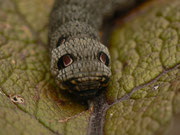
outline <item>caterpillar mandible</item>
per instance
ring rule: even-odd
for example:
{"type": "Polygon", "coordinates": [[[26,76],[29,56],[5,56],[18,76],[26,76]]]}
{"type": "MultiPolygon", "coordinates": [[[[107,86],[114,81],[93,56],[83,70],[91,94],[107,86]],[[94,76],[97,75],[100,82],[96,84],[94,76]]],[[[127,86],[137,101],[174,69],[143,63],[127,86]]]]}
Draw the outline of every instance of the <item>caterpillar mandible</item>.
{"type": "Polygon", "coordinates": [[[100,41],[100,36],[98,31],[102,23],[102,20],[105,13],[110,11],[117,5],[125,8],[128,5],[133,5],[131,4],[138,0],[113,0],[115,1],[107,0],[55,0],[55,2],[50,16],[50,20],[49,35],[48,35],[51,54],[51,71],[59,87],[63,89],[67,89],[71,93],[72,93],[81,97],[92,97],[96,95],[100,91],[107,86],[111,76],[111,61],[109,52],[107,46],[103,45],[100,41]]]}

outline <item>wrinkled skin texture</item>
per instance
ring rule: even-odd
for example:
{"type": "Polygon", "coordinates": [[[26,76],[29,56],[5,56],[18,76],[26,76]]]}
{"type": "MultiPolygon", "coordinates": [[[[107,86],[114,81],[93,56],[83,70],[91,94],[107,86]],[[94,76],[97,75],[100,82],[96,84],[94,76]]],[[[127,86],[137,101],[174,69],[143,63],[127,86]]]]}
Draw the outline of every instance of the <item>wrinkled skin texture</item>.
{"type": "Polygon", "coordinates": [[[111,76],[110,57],[107,47],[100,43],[99,39],[98,30],[102,19],[103,11],[96,7],[102,2],[90,1],[76,1],[72,0],[70,1],[64,0],[62,1],[56,0],[53,9],[51,13],[50,23],[49,38],[49,44],[51,48],[51,71],[56,81],[60,88],[66,89],[70,92],[82,97],[89,96],[93,96],[101,89],[108,86],[107,85],[111,76]],[[104,59],[101,58],[102,52],[104,56],[104,59]],[[66,66],[65,64],[69,64],[66,66]]]}
{"type": "Polygon", "coordinates": [[[109,52],[106,46],[100,43],[100,38],[98,32],[102,23],[103,16],[109,11],[113,11],[112,10],[115,6],[119,5],[119,8],[124,6],[126,9],[126,3],[133,4],[134,0],[130,0],[126,2],[123,0],[116,1],[100,0],[101,1],[92,0],[88,1],[84,0],[55,0],[54,6],[51,13],[50,17],[49,36],[49,45],[51,53],[51,71],[59,87],[63,89],[66,89],[70,92],[82,97],[95,96],[98,91],[99,90],[107,87],[109,81],[111,76],[111,68],[110,57],[109,52]]]}
{"type": "Polygon", "coordinates": [[[61,45],[57,48],[52,50],[51,65],[52,72],[55,77],[56,75],[56,79],[57,83],[61,88],[65,88],[68,86],[69,90],[71,90],[71,92],[79,92],[78,95],[83,96],[95,95],[96,93],[96,89],[100,89],[106,86],[108,81],[111,74],[110,68],[98,60],[98,53],[100,52],[104,52],[109,55],[107,48],[103,45],[94,40],[86,38],[82,39],[74,38],[68,42],[66,42],[62,45],[61,45]],[[67,67],[60,70],[57,68],[57,64],[60,57],[67,54],[69,54],[73,55],[74,59],[77,59],[72,64],[67,67]]]}

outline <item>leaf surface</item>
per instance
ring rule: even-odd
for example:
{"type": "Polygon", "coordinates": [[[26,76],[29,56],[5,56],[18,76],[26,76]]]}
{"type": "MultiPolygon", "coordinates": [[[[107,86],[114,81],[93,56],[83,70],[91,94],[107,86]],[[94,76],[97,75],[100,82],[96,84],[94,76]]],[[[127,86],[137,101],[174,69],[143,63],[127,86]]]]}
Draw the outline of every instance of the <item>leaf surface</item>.
{"type": "MultiPolygon", "coordinates": [[[[31,134],[56,135],[83,135],[97,133],[103,133],[107,135],[147,135],[171,133],[176,130],[170,126],[174,121],[176,116],[180,113],[180,40],[180,4],[179,0],[165,0],[148,4],[141,14],[139,14],[121,27],[116,29],[112,35],[111,42],[112,67],[113,75],[110,85],[106,92],[106,97],[105,101],[99,102],[100,107],[95,107],[94,112],[91,109],[87,110],[87,106],[75,100],[57,87],[50,73],[50,60],[49,53],[45,46],[47,44],[48,18],[53,2],[52,0],[29,0],[0,0],[0,96],[0,135],[14,134],[31,135],[31,134]]],[[[178,124],[174,124],[174,128],[178,124]]]]}

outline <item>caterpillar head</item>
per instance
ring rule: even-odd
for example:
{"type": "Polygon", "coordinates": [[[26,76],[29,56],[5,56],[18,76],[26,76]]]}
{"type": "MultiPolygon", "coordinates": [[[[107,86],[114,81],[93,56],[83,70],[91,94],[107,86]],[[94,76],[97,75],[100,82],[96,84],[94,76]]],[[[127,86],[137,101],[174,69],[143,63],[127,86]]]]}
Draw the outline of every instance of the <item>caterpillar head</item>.
{"type": "Polygon", "coordinates": [[[100,90],[105,87],[107,87],[107,85],[111,76],[110,57],[109,52],[106,46],[105,46],[98,41],[90,38],[74,38],[68,40],[64,42],[60,42],[58,46],[52,50],[51,67],[51,71],[54,76],[55,76],[57,84],[58,84],[60,88],[66,89],[75,94],[83,97],[88,96],[93,96],[100,90]]]}

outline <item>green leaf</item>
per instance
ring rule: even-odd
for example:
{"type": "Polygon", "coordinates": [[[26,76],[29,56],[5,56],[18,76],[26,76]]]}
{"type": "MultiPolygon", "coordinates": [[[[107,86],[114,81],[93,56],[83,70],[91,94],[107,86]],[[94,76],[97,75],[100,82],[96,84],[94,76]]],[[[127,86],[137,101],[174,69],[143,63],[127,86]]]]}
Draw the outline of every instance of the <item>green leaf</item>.
{"type": "Polygon", "coordinates": [[[107,94],[107,98],[113,105],[108,108],[105,125],[105,134],[110,135],[142,135],[165,134],[168,126],[173,122],[172,119],[176,114],[180,113],[180,70],[180,21],[180,9],[179,11],[180,2],[176,0],[171,1],[167,0],[153,3],[144,9],[142,13],[137,17],[132,19],[114,32],[111,39],[111,50],[112,58],[113,78],[107,94]]]}
{"type": "Polygon", "coordinates": [[[81,134],[83,135],[87,132],[86,129],[88,125],[89,113],[86,109],[87,107],[79,103],[75,102],[68,97],[59,92],[59,88],[55,85],[53,77],[50,74],[50,63],[49,52],[42,44],[46,44],[47,34],[48,15],[50,11],[52,3],[51,0],[45,0],[43,4],[41,0],[32,0],[28,1],[24,0],[16,0],[18,1],[10,0],[0,0],[0,72],[0,135],[14,134],[18,135],[23,134],[41,134],[46,135],[53,134],[81,134]],[[24,99],[24,104],[14,104],[12,96],[18,96],[24,99]],[[70,116],[74,116],[73,120],[68,120],[70,116]],[[75,115],[85,111],[82,115],[75,115]],[[64,120],[68,122],[60,122],[64,120]]]}
{"type": "Polygon", "coordinates": [[[132,18],[112,34],[111,43],[112,66],[113,76],[109,87],[106,93],[106,97],[105,101],[99,102],[100,106],[94,108],[94,110],[87,110],[87,106],[82,104],[60,90],[56,85],[53,78],[50,73],[50,59],[48,50],[45,47],[47,40],[48,23],[49,15],[53,2],[52,0],[0,0],[0,96],[0,135],[14,134],[15,135],[32,135],[36,134],[51,135],[83,135],[95,133],[103,133],[107,135],[147,135],[173,133],[177,124],[170,128],[171,123],[175,121],[175,116],[180,113],[180,54],[180,4],[179,0],[166,0],[147,4],[141,13],[132,18]]]}

